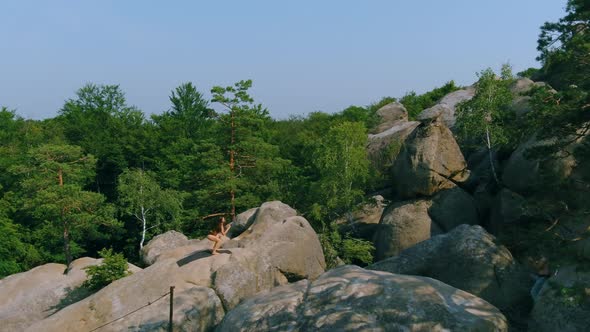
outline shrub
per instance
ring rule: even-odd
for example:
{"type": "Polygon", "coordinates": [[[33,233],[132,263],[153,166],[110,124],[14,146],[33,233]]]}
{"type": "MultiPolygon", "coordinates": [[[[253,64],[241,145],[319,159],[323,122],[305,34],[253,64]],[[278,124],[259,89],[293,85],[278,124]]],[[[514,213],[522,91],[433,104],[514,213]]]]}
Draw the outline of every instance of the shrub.
{"type": "Polygon", "coordinates": [[[84,287],[96,291],[106,286],[112,282],[132,274],[128,269],[128,264],[124,257],[121,253],[113,253],[112,249],[103,249],[98,253],[103,259],[102,263],[98,265],[86,267],[85,269],[88,277],[81,287],[84,287]]]}

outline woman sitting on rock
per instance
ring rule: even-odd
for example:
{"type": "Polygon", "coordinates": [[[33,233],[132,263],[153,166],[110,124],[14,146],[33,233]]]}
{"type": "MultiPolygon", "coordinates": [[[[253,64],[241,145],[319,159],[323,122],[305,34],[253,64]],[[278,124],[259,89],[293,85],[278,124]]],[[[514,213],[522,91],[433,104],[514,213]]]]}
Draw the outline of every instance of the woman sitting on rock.
{"type": "Polygon", "coordinates": [[[225,225],[225,218],[221,216],[218,226],[213,230],[210,233],[207,237],[210,241],[214,242],[213,247],[211,253],[213,255],[218,254],[217,250],[219,247],[221,243],[222,237],[226,235],[228,231],[231,227],[231,225],[225,225]]]}

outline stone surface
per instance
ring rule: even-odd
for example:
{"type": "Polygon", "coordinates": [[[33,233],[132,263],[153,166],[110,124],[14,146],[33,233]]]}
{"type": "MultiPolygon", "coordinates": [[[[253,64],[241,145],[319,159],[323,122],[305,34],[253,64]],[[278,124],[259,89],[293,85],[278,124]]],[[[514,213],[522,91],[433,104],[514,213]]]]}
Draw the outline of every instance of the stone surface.
{"type": "Polygon", "coordinates": [[[419,124],[419,122],[413,121],[398,121],[393,124],[386,130],[375,135],[369,134],[368,136],[367,149],[369,159],[379,172],[386,173],[390,170],[396,159],[406,138],[414,131],[419,124]]]}
{"type": "Polygon", "coordinates": [[[250,226],[254,222],[258,208],[253,208],[241,213],[236,216],[236,220],[231,223],[231,227],[227,234],[229,238],[238,236],[250,226]]]}
{"type": "Polygon", "coordinates": [[[455,114],[456,105],[462,102],[472,99],[475,94],[475,87],[468,87],[468,88],[455,91],[448,94],[440,100],[437,104],[430,108],[423,110],[418,116],[418,120],[425,121],[431,121],[439,118],[448,128],[453,128],[456,121],[455,114]]]}
{"type": "Polygon", "coordinates": [[[527,209],[526,201],[524,197],[505,188],[503,188],[496,196],[494,199],[491,211],[489,227],[488,227],[492,233],[498,234],[504,227],[526,220],[530,215],[527,209]]]}
{"type": "Polygon", "coordinates": [[[397,102],[393,102],[382,107],[376,112],[380,119],[380,123],[373,131],[374,134],[379,134],[392,127],[395,122],[402,121],[408,121],[408,114],[406,109],[401,103],[397,102]]]}
{"type": "Polygon", "coordinates": [[[418,275],[431,277],[480,297],[506,312],[517,309],[526,311],[530,306],[530,300],[529,291],[531,282],[527,272],[515,262],[510,252],[504,247],[498,244],[496,239],[479,226],[460,225],[450,232],[442,235],[435,236],[403,251],[397,256],[376,263],[368,267],[370,269],[402,274],[418,275]]]}
{"type": "Polygon", "coordinates": [[[176,231],[172,230],[165,233],[158,235],[153,238],[142,248],[141,252],[141,256],[142,260],[146,265],[150,265],[154,263],[160,254],[165,251],[183,246],[189,244],[188,238],[183,234],[176,231]]]}
{"type": "Polygon", "coordinates": [[[392,170],[394,190],[399,197],[403,199],[421,196],[431,196],[443,189],[450,189],[455,187],[457,183],[463,182],[468,179],[469,173],[465,160],[450,130],[444,125],[436,121],[428,125],[421,125],[407,138],[396,160],[392,170]]]}
{"type": "Polygon", "coordinates": [[[551,332],[557,331],[564,332],[568,332],[587,331],[590,326],[590,273],[574,266],[568,266],[559,269],[556,274],[548,280],[544,285],[535,304],[531,314],[531,318],[528,331],[551,332]]]}
{"type": "Polygon", "coordinates": [[[550,156],[544,160],[538,158],[534,158],[527,155],[527,150],[534,147],[545,146],[552,143],[552,140],[537,140],[535,136],[527,141],[519,145],[517,149],[512,153],[503,170],[502,181],[511,190],[521,194],[526,194],[545,187],[551,181],[567,179],[574,171],[576,166],[576,160],[572,153],[583,138],[576,141],[566,148],[566,154],[558,156],[550,156]]]}
{"type": "Polygon", "coordinates": [[[390,257],[395,256],[405,249],[410,247],[431,237],[431,233],[437,233],[437,225],[433,225],[432,221],[428,214],[428,210],[432,204],[429,200],[414,200],[409,201],[398,202],[390,205],[384,212],[373,240],[376,249],[375,254],[375,260],[381,260],[390,257]]]}
{"type": "Polygon", "coordinates": [[[99,330],[104,331],[118,331],[127,330],[150,331],[166,331],[167,327],[169,302],[169,296],[160,297],[169,291],[169,286],[175,285],[174,315],[176,328],[180,330],[205,331],[220,322],[224,313],[220,300],[211,288],[195,285],[184,280],[183,276],[174,260],[167,260],[153,265],[139,272],[125,278],[117,280],[96,293],[76,303],[66,307],[55,314],[29,327],[26,331],[89,331],[114,320],[142,306],[146,307],[99,330]]]}
{"type": "MultiPolygon", "coordinates": [[[[85,257],[72,261],[69,271],[65,275],[66,266],[61,264],[46,264],[24,272],[12,275],[0,280],[0,331],[22,331],[32,324],[54,314],[63,308],[84,298],[90,293],[79,288],[86,279],[85,267],[98,264],[103,260],[85,257]]],[[[135,272],[142,270],[131,265],[130,269],[135,272]]]]}
{"type": "Polygon", "coordinates": [[[335,223],[338,227],[341,234],[349,234],[354,237],[361,238],[372,241],[374,233],[378,225],[386,205],[385,205],[383,196],[378,195],[371,198],[371,202],[363,205],[355,212],[347,214],[342,218],[335,221],[335,223]]]}
{"type": "Polygon", "coordinates": [[[462,224],[474,225],[478,223],[478,214],[475,201],[472,196],[458,186],[450,189],[446,189],[439,192],[432,198],[432,203],[428,210],[428,213],[432,220],[445,232],[447,232],[462,224]]]}
{"type": "Polygon", "coordinates": [[[350,265],[328,271],[315,281],[311,282],[304,280],[297,283],[276,288],[269,292],[262,293],[240,304],[225,316],[216,331],[413,331],[507,331],[507,323],[505,318],[498,310],[488,303],[466,292],[459,290],[433,279],[421,277],[397,275],[384,272],[370,271],[350,265]]]}
{"type": "Polygon", "coordinates": [[[122,316],[138,308],[146,306],[139,311],[101,329],[105,331],[120,331],[124,330],[153,331],[165,330],[168,317],[168,302],[166,298],[156,301],[169,290],[169,286],[175,286],[174,314],[175,320],[175,329],[182,331],[209,331],[218,324],[226,311],[231,309],[245,299],[258,293],[289,282],[306,278],[313,280],[324,272],[325,264],[322,249],[317,235],[305,219],[296,215],[296,211],[281,202],[262,203],[251,226],[237,238],[225,242],[217,255],[211,255],[209,249],[211,243],[206,240],[187,240],[188,244],[161,251],[153,265],[132,275],[116,281],[96,293],[61,310],[29,327],[28,331],[88,331],[122,316]]]}

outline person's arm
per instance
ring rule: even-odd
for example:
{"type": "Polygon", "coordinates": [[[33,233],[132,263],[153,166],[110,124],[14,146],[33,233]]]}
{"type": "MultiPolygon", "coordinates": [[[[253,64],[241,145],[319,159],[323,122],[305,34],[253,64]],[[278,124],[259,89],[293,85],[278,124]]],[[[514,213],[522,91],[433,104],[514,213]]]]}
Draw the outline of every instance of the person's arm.
{"type": "Polygon", "coordinates": [[[223,232],[222,231],[223,236],[226,236],[227,233],[231,227],[231,224],[228,224],[225,228],[223,232]]]}

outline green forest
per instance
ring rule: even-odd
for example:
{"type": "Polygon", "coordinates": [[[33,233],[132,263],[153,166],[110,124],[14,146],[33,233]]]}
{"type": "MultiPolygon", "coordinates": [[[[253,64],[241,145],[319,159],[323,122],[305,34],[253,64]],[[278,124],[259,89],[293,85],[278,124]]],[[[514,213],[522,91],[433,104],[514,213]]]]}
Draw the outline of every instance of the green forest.
{"type": "MultiPolygon", "coordinates": [[[[337,232],[334,222],[395,181],[395,174],[379,171],[367,158],[367,136],[379,123],[378,108],[397,100],[407,108],[410,119],[415,119],[421,111],[436,104],[443,96],[461,88],[452,81],[423,94],[409,92],[403,96],[388,96],[369,105],[351,106],[335,114],[317,112],[278,120],[271,118],[268,109],[250,96],[252,80],[243,80],[229,86],[201,86],[197,79],[170,89],[170,108],[150,117],[127,102],[124,91],[117,85],[86,84],[77,90],[74,97],[65,101],[55,118],[36,120],[22,118],[9,104],[0,108],[0,278],[49,262],[70,263],[73,259],[84,256],[96,257],[103,248],[122,253],[129,262],[140,264],[139,250],[154,236],[169,230],[177,230],[193,238],[203,237],[213,228],[218,216],[224,216],[230,221],[239,213],[270,200],[279,200],[291,206],[310,222],[320,237],[328,262],[337,256],[348,263],[367,264],[372,262],[372,243],[337,232]]],[[[553,143],[540,149],[531,149],[530,156],[546,156],[565,151],[574,138],[584,137],[590,128],[590,1],[569,0],[565,18],[542,25],[538,42],[540,68],[530,68],[516,75],[548,83],[529,92],[534,111],[519,119],[509,105],[512,97],[504,93],[516,78],[506,65],[497,76],[491,68],[478,73],[477,96],[459,110],[457,135],[464,153],[483,147],[506,157],[526,138],[534,134],[553,143]]],[[[585,139],[575,151],[579,165],[587,164],[590,157],[590,144],[585,139]]]]}

